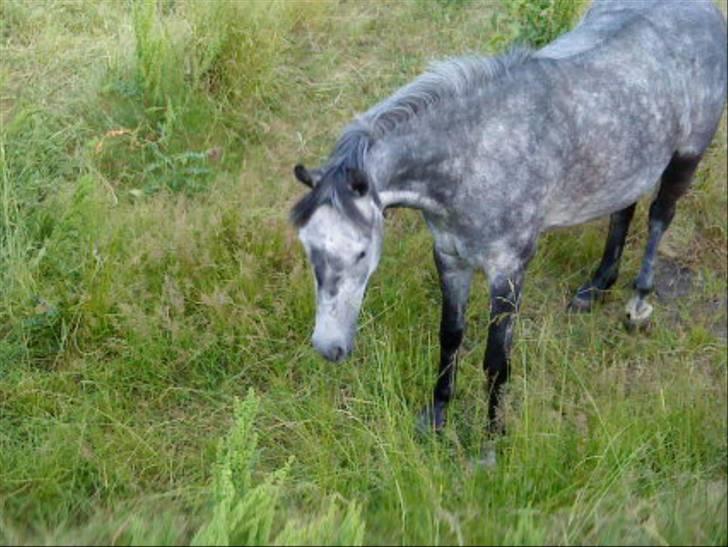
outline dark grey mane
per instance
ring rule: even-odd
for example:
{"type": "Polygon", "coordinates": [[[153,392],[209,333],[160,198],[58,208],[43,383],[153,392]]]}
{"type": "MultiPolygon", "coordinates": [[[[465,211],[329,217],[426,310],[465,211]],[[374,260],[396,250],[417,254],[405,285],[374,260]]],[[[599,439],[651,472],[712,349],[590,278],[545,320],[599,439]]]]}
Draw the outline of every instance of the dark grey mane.
{"type": "Polygon", "coordinates": [[[530,48],[516,47],[503,54],[493,57],[469,56],[457,57],[431,63],[427,71],[412,82],[401,88],[390,97],[381,102],[359,117],[355,125],[360,125],[365,128],[376,138],[387,134],[401,124],[420,115],[436,104],[445,99],[453,99],[466,96],[481,89],[491,81],[507,74],[509,68],[523,64],[532,57],[530,48]]]}
{"type": "Polygon", "coordinates": [[[342,135],[338,141],[326,165],[323,169],[319,180],[315,187],[296,204],[291,213],[291,220],[294,225],[299,228],[307,223],[317,208],[325,204],[331,205],[359,224],[366,224],[366,221],[354,204],[355,193],[349,188],[350,175],[353,170],[364,172],[364,164],[367,151],[371,145],[372,139],[368,132],[356,127],[352,124],[342,135]]]}
{"type": "Polygon", "coordinates": [[[401,88],[390,97],[377,104],[346,127],[336,144],[317,185],[293,207],[291,219],[296,228],[305,225],[318,207],[325,204],[331,205],[356,222],[366,224],[360,212],[354,205],[355,194],[350,190],[348,174],[353,170],[365,171],[366,154],[374,141],[386,135],[407,122],[422,115],[443,100],[466,96],[480,89],[489,82],[506,74],[509,68],[522,64],[532,57],[531,50],[518,47],[496,57],[465,56],[432,63],[427,71],[412,82],[401,88]]]}

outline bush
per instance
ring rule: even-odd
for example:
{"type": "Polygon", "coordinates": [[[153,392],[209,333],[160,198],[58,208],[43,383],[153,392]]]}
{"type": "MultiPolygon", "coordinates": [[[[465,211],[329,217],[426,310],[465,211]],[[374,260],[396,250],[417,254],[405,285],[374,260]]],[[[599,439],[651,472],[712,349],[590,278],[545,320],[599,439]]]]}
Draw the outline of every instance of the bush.
{"type": "Polygon", "coordinates": [[[513,41],[519,42],[534,48],[541,48],[572,28],[584,7],[584,0],[501,0],[504,7],[504,14],[494,14],[491,22],[493,27],[491,45],[495,47],[501,47],[513,41]]]}

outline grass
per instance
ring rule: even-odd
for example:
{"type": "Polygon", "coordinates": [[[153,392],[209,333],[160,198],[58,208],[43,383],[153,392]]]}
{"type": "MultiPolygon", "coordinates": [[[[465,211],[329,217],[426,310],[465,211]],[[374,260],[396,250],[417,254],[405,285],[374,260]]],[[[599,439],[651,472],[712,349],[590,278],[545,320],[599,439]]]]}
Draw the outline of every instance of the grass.
{"type": "Polygon", "coordinates": [[[302,191],[290,171],[298,160],[313,164],[323,158],[345,122],[420,72],[428,59],[469,51],[494,52],[512,39],[548,40],[574,18],[573,5],[542,3],[551,15],[542,28],[524,2],[424,1],[377,3],[248,2],[244,3],[60,1],[44,4],[7,0],[0,5],[0,117],[0,543],[395,543],[726,544],[726,515],[726,131],[725,120],[662,246],[662,260],[689,269],[692,288],[679,298],[658,299],[651,333],[632,336],[619,323],[644,247],[646,204],[640,204],[618,283],[605,304],[589,316],[571,316],[563,312],[571,292],[588,275],[601,254],[606,222],[547,234],[531,267],[517,330],[509,395],[508,434],[496,442],[499,463],[494,469],[475,464],[490,445],[483,433],[486,405],[481,367],[487,321],[487,291],[481,279],[474,288],[456,401],[444,438],[424,440],[414,434],[414,415],[430,394],[438,348],[439,291],[425,224],[412,211],[398,211],[388,218],[384,257],[366,299],[356,355],[338,368],[321,361],[309,347],[313,307],[310,273],[286,214],[302,191]]]}

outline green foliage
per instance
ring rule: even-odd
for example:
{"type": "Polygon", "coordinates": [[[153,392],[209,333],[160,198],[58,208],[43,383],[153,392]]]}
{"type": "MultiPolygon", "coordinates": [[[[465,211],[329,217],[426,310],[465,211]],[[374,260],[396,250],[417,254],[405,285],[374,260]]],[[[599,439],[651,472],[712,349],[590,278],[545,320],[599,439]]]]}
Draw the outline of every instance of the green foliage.
{"type": "Polygon", "coordinates": [[[215,502],[211,519],[195,536],[192,541],[192,545],[261,545],[269,543],[271,528],[281,483],[288,473],[289,464],[269,475],[260,483],[253,488],[252,477],[257,445],[257,434],[254,429],[254,422],[258,406],[258,401],[252,389],[242,403],[236,400],[234,406],[234,426],[218,449],[217,463],[213,475],[213,491],[215,502]]]}
{"type": "Polygon", "coordinates": [[[304,523],[289,522],[277,537],[274,543],[278,545],[321,545],[351,545],[355,546],[364,544],[365,525],[359,507],[354,504],[348,505],[343,514],[337,503],[329,499],[328,509],[324,509],[318,517],[311,521],[304,523]]]}
{"type": "Polygon", "coordinates": [[[94,164],[109,178],[119,180],[137,190],[153,193],[163,188],[188,193],[203,191],[214,179],[216,168],[240,158],[240,146],[258,140],[261,126],[275,112],[283,81],[277,72],[289,47],[286,37],[295,23],[321,8],[278,0],[261,0],[205,2],[187,1],[167,3],[156,0],[134,0],[131,4],[131,18],[134,36],[134,58],[118,58],[111,64],[104,90],[108,101],[107,116],[99,122],[106,128],[106,134],[95,142],[94,164]]]}
{"type": "MultiPolygon", "coordinates": [[[[271,533],[281,489],[290,469],[292,458],[281,468],[269,474],[258,484],[254,485],[253,473],[257,456],[257,433],[255,429],[255,419],[258,411],[259,401],[251,388],[244,402],[234,400],[234,423],[232,429],[218,447],[217,462],[214,469],[212,490],[215,502],[210,519],[192,538],[192,545],[265,545],[271,543],[271,533]]],[[[304,524],[290,520],[273,543],[279,545],[363,545],[364,527],[360,510],[354,505],[350,505],[341,517],[337,503],[331,501],[316,520],[304,524]]]]}
{"type": "Polygon", "coordinates": [[[270,104],[280,83],[275,77],[274,70],[281,62],[288,45],[286,39],[295,20],[295,7],[282,0],[253,0],[245,3],[233,2],[190,3],[188,7],[194,30],[192,63],[197,83],[216,96],[238,104],[247,102],[248,107],[270,104]]]}
{"type": "Polygon", "coordinates": [[[544,46],[572,28],[575,24],[585,5],[584,0],[501,0],[504,9],[502,13],[495,13],[491,21],[496,34],[491,39],[491,45],[502,47],[513,40],[537,49],[544,46]]]}
{"type": "Polygon", "coordinates": [[[245,2],[224,1],[216,2],[174,2],[167,11],[159,0],[135,0],[132,4],[132,18],[135,40],[137,81],[151,104],[163,108],[171,102],[174,108],[180,108],[193,94],[210,93],[220,107],[228,107],[230,101],[235,101],[238,107],[260,107],[271,102],[279,82],[275,78],[274,69],[278,66],[287,47],[286,37],[300,12],[300,7],[281,0],[249,0],[245,2]]]}
{"type": "Polygon", "coordinates": [[[138,80],[141,84],[143,91],[147,93],[153,104],[163,106],[169,101],[178,106],[183,102],[187,88],[184,76],[183,44],[175,43],[179,38],[177,34],[172,32],[162,20],[160,14],[160,6],[157,0],[138,0],[132,3],[132,18],[135,40],[136,68],[138,80]]]}

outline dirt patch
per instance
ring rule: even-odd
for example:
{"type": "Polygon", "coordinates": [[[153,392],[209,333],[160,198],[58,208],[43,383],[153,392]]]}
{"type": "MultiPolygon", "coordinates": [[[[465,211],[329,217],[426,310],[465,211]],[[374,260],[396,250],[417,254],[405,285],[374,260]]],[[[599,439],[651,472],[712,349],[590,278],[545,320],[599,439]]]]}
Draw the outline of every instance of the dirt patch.
{"type": "Polygon", "coordinates": [[[660,301],[667,302],[688,296],[697,288],[702,289],[704,286],[704,282],[696,272],[672,259],[661,255],[655,263],[654,280],[655,294],[660,301]]]}
{"type": "Polygon", "coordinates": [[[724,342],[728,341],[728,298],[724,297],[720,298],[715,298],[702,304],[702,308],[705,314],[712,319],[708,323],[709,330],[718,338],[724,342]]]}
{"type": "MultiPolygon", "coordinates": [[[[654,285],[656,298],[663,303],[670,304],[688,300],[692,317],[700,317],[705,326],[717,337],[724,341],[728,340],[728,324],[727,317],[728,299],[726,295],[718,296],[707,294],[705,281],[699,273],[671,258],[661,255],[655,263],[654,285]]],[[[669,320],[676,324],[682,321],[679,312],[677,308],[668,315],[669,320]]]]}

